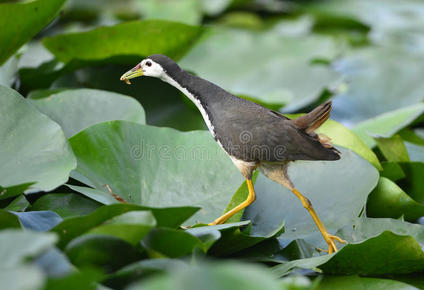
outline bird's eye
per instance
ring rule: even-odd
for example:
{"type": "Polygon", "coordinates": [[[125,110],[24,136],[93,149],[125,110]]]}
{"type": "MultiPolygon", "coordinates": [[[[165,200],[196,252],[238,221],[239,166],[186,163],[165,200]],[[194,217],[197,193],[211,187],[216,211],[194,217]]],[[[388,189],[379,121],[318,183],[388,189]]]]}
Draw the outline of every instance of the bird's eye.
{"type": "Polygon", "coordinates": [[[150,61],[147,61],[146,64],[149,68],[152,64],[150,61]]]}

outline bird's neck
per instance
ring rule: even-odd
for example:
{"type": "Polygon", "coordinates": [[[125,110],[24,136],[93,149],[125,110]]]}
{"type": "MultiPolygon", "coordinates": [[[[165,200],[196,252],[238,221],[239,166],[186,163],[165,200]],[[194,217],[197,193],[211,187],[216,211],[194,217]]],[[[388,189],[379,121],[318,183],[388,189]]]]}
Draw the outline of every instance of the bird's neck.
{"type": "Polygon", "coordinates": [[[185,95],[194,103],[195,103],[197,107],[199,102],[205,103],[204,102],[206,98],[203,96],[199,96],[192,84],[193,84],[193,80],[194,76],[188,73],[183,70],[182,70],[177,74],[179,75],[172,76],[165,73],[162,77],[161,75],[161,80],[166,82],[178,89],[180,91],[185,95]]]}
{"type": "Polygon", "coordinates": [[[179,90],[191,100],[197,107],[201,113],[204,120],[209,130],[215,138],[215,130],[213,124],[213,115],[211,111],[211,107],[214,103],[219,101],[213,93],[209,93],[211,88],[218,89],[222,89],[217,86],[205,80],[198,77],[192,75],[188,73],[182,70],[177,74],[173,75],[164,74],[161,79],[166,82],[173,86],[179,90]]]}

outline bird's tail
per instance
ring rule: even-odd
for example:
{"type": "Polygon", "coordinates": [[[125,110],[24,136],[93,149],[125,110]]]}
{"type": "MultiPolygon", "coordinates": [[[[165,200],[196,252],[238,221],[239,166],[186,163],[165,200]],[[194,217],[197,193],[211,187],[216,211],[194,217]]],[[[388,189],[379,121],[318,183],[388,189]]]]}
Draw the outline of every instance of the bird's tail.
{"type": "Polygon", "coordinates": [[[332,107],[332,101],[327,101],[314,109],[310,112],[300,117],[293,120],[294,125],[296,126],[318,140],[324,147],[329,148],[333,148],[331,141],[329,137],[323,134],[316,134],[314,131],[317,129],[329,118],[332,107]]]}
{"type": "Polygon", "coordinates": [[[296,118],[293,122],[299,129],[305,130],[306,133],[311,133],[317,129],[329,118],[331,109],[332,109],[332,105],[331,101],[327,101],[314,109],[314,110],[300,117],[296,118]]]}

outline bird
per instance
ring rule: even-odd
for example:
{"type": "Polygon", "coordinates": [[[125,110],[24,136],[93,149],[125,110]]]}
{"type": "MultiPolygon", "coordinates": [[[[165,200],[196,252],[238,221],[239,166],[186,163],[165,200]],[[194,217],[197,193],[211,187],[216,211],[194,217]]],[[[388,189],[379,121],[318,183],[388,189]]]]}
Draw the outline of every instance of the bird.
{"type": "Polygon", "coordinates": [[[288,174],[288,167],[295,160],[326,160],[330,161],[340,159],[341,153],[331,143],[329,137],[314,132],[329,118],[332,105],[330,101],[323,103],[310,112],[295,119],[289,119],[282,114],[250,101],[234,95],[215,84],[192,74],[184,70],[172,59],[162,54],[153,54],[144,59],[133,68],[122,75],[120,79],[131,85],[130,79],[142,76],[147,76],[157,78],[175,87],[191,100],[197,107],[214,139],[227,154],[246,180],[248,191],[248,197],[244,201],[213,221],[209,225],[222,224],[239,211],[244,209],[255,201],[256,195],[252,180],[252,175],[257,168],[268,178],[280,184],[288,189],[299,198],[302,204],[309,212],[328,246],[328,255],[337,251],[336,242],[347,243],[341,238],[328,232],[315,211],[310,200],[296,189],[288,174]]]}

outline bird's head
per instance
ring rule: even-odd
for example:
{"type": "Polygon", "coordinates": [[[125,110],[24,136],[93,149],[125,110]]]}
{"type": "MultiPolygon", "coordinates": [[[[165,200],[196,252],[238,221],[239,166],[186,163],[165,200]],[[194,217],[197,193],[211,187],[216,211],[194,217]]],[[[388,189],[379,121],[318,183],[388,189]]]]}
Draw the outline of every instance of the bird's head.
{"type": "Polygon", "coordinates": [[[178,65],[172,60],[164,55],[156,54],[150,56],[143,60],[133,68],[121,76],[120,80],[124,81],[128,84],[130,84],[129,80],[141,76],[147,76],[154,77],[162,79],[166,76],[167,70],[178,68],[179,69],[178,65]]]}

